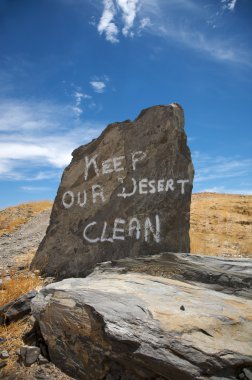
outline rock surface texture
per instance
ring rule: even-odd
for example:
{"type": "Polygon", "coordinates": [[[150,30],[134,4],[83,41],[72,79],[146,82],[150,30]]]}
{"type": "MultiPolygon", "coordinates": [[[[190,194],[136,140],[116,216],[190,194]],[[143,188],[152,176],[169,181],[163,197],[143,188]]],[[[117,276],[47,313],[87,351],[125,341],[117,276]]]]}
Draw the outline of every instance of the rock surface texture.
{"type": "Polygon", "coordinates": [[[49,285],[40,291],[32,302],[33,314],[39,322],[42,334],[47,343],[51,360],[60,368],[76,379],[93,380],[114,380],[167,379],[171,380],[228,379],[247,378],[244,374],[251,372],[252,362],[252,345],[251,341],[252,321],[252,303],[251,298],[252,262],[246,259],[225,261],[218,259],[167,253],[150,257],[132,258],[101,264],[89,277],[68,279],[49,285]],[[214,282],[207,273],[207,267],[214,277],[214,282]],[[146,273],[136,272],[143,267],[146,273]]]}
{"type": "Polygon", "coordinates": [[[31,309],[31,302],[32,298],[34,298],[37,292],[33,290],[4,305],[0,307],[0,326],[3,325],[11,323],[11,322],[19,320],[30,313],[31,309]]]}
{"type": "Polygon", "coordinates": [[[90,143],[75,150],[71,164],[64,171],[52,211],[49,228],[44,239],[40,245],[32,265],[47,275],[61,279],[67,277],[82,277],[91,272],[96,263],[132,256],[156,254],[163,251],[190,252],[189,231],[191,193],[194,171],[184,129],[184,117],[182,108],[175,103],[168,106],[156,106],[142,111],[133,122],[129,121],[108,125],[101,135],[90,143]]]}

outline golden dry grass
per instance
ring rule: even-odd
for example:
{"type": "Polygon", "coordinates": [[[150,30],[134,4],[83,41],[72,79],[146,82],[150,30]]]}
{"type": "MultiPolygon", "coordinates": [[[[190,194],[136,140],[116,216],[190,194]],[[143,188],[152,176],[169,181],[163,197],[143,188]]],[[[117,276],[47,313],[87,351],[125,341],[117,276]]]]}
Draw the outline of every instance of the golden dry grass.
{"type": "Polygon", "coordinates": [[[37,202],[33,202],[21,204],[14,207],[10,207],[0,211],[0,237],[5,233],[9,233],[20,227],[21,225],[25,223],[34,216],[46,210],[51,209],[52,205],[52,201],[41,201],[37,202]]]}
{"type": "Polygon", "coordinates": [[[24,345],[23,340],[22,342],[22,337],[30,328],[28,320],[26,319],[19,321],[13,323],[8,326],[0,326],[0,337],[7,340],[1,344],[1,351],[5,350],[9,352],[9,357],[7,360],[7,365],[3,369],[1,374],[4,379],[14,368],[16,364],[18,359],[18,355],[16,353],[17,349],[24,345]]]}
{"type": "Polygon", "coordinates": [[[38,275],[34,275],[30,273],[25,273],[18,275],[14,275],[10,280],[4,281],[4,277],[3,279],[2,290],[0,290],[0,306],[4,305],[26,293],[33,289],[35,289],[42,285],[42,281],[40,277],[38,275]]]}
{"type": "MultiPolygon", "coordinates": [[[[8,303],[12,301],[31,290],[36,289],[43,286],[43,281],[38,275],[38,273],[35,275],[29,271],[29,266],[36,250],[34,249],[16,257],[15,260],[17,266],[23,265],[25,268],[21,273],[16,271],[15,267],[9,269],[10,280],[5,280],[6,270],[3,268],[1,273],[2,285],[0,289],[0,306],[8,303]]],[[[23,224],[27,222],[36,215],[52,207],[52,202],[48,201],[43,201],[41,202],[33,202],[5,209],[0,211],[0,236],[6,233],[12,232],[23,224]]],[[[9,358],[7,360],[7,366],[0,372],[0,377],[4,378],[12,371],[16,364],[18,357],[15,351],[23,345],[22,337],[30,328],[27,317],[22,320],[14,322],[7,326],[0,326],[0,337],[7,339],[1,345],[1,350],[7,350],[9,354],[9,358]]]]}
{"type": "Polygon", "coordinates": [[[20,254],[14,258],[15,264],[18,266],[23,266],[28,270],[36,252],[36,249],[34,248],[25,253],[20,254]]]}
{"type": "MultiPolygon", "coordinates": [[[[30,291],[30,290],[37,289],[43,285],[43,280],[38,276],[37,272],[35,276],[32,272],[25,271],[20,274],[15,274],[14,269],[10,271],[11,279],[7,281],[4,280],[4,270],[2,273],[2,279],[3,281],[2,288],[0,291],[0,306],[8,303],[14,300],[20,296],[30,291]]],[[[30,326],[27,317],[22,320],[14,322],[7,326],[0,326],[0,337],[6,339],[1,345],[1,350],[7,350],[9,354],[9,358],[7,360],[7,366],[3,369],[1,374],[4,378],[12,371],[16,364],[18,359],[18,355],[16,353],[17,349],[23,345],[22,337],[26,331],[30,330],[30,326]]]]}
{"type": "Polygon", "coordinates": [[[252,196],[210,193],[200,193],[192,195],[191,214],[190,222],[191,226],[190,230],[191,252],[210,255],[225,255],[237,257],[243,256],[252,257],[252,196]]]}

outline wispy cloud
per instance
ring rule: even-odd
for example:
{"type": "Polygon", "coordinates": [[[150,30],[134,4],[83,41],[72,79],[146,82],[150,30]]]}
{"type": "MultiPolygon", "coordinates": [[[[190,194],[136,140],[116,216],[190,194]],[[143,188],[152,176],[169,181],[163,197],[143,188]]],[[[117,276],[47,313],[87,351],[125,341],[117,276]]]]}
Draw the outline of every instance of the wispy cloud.
{"type": "Polygon", "coordinates": [[[221,0],[222,6],[222,7],[224,10],[227,9],[231,11],[234,11],[237,1],[238,0],[221,0]]]}
{"type": "Polygon", "coordinates": [[[134,34],[133,30],[132,30],[137,13],[138,8],[139,0],[103,0],[103,12],[98,24],[97,29],[100,34],[105,34],[106,40],[112,43],[119,43],[119,37],[120,30],[125,37],[130,36],[132,37],[134,34]]]}
{"type": "Polygon", "coordinates": [[[71,112],[71,108],[57,105],[53,105],[45,103],[33,103],[14,101],[9,100],[7,101],[2,101],[0,107],[0,135],[1,139],[0,146],[0,178],[11,179],[16,179],[41,180],[47,178],[51,178],[61,171],[63,167],[70,163],[72,151],[81,144],[85,144],[93,138],[97,136],[103,127],[99,124],[86,121],[75,120],[71,112]]]}
{"type": "Polygon", "coordinates": [[[77,88],[79,89],[75,91],[73,97],[74,95],[75,104],[72,108],[73,111],[77,119],[78,118],[79,118],[84,111],[84,105],[83,103],[87,100],[91,100],[92,98],[93,97],[89,95],[82,92],[80,88],[77,88]]]}
{"type": "MultiPolygon", "coordinates": [[[[55,128],[59,127],[59,123],[54,115],[57,114],[58,108],[50,104],[44,103],[37,103],[35,104],[22,101],[8,100],[2,100],[0,103],[0,131],[10,132],[15,131],[26,131],[33,130],[42,128],[44,130],[55,128]],[[33,106],[35,106],[37,112],[34,112],[33,106]]],[[[63,114],[66,115],[66,109],[63,114]]]]}
{"type": "Polygon", "coordinates": [[[107,85],[110,80],[108,76],[106,75],[104,75],[100,77],[96,76],[89,82],[94,92],[98,93],[102,93],[105,92],[107,85]]]}
{"type": "Polygon", "coordinates": [[[145,17],[141,19],[140,22],[139,26],[138,31],[141,31],[148,28],[149,27],[153,26],[152,25],[151,21],[149,17],[145,17]]]}
{"type": "Polygon", "coordinates": [[[52,189],[51,187],[43,186],[21,186],[20,189],[27,192],[36,192],[36,191],[40,192],[51,191],[52,189]]]}
{"type": "Polygon", "coordinates": [[[137,8],[139,1],[137,0],[117,0],[117,3],[122,12],[122,16],[123,24],[122,32],[124,36],[128,36],[130,34],[131,36],[135,34],[130,30],[132,29],[137,12],[137,8]]]}
{"type": "Polygon", "coordinates": [[[195,175],[194,184],[197,191],[211,191],[208,189],[222,189],[222,192],[231,193],[237,193],[242,192],[247,194],[251,192],[252,194],[252,159],[246,159],[238,157],[209,156],[198,151],[192,153],[195,169],[195,175]]]}
{"type": "MultiPolygon", "coordinates": [[[[87,111],[92,111],[95,113],[99,113],[103,108],[102,104],[98,103],[94,97],[94,94],[90,95],[90,94],[83,90],[82,86],[78,85],[72,82],[68,83],[65,79],[61,83],[65,95],[69,104],[67,108],[68,108],[77,121],[80,121],[80,119],[84,119],[87,111]]],[[[96,77],[96,76],[91,79],[97,81],[103,81],[106,85],[109,81],[109,76],[104,75],[100,78],[96,77]]],[[[83,83],[83,87],[87,89],[90,85],[90,81],[86,81],[83,83]]]]}
{"type": "Polygon", "coordinates": [[[224,39],[206,37],[206,35],[200,31],[194,30],[184,26],[177,27],[175,31],[171,25],[168,27],[164,26],[160,27],[155,31],[162,36],[169,39],[169,38],[182,44],[186,47],[195,51],[202,52],[211,57],[217,60],[235,63],[245,64],[251,67],[251,62],[249,54],[247,51],[240,48],[231,40],[222,40],[224,39]]]}
{"type": "Polygon", "coordinates": [[[170,42],[173,42],[196,52],[202,53],[206,56],[219,61],[252,66],[251,51],[232,32],[227,35],[219,30],[214,34],[205,26],[209,25],[216,29],[217,18],[223,22],[226,11],[234,11],[239,0],[219,0],[219,2],[210,6],[203,5],[202,2],[194,0],[170,0],[166,2],[162,0],[103,0],[103,11],[98,26],[98,30],[100,34],[104,33],[107,40],[113,43],[118,43],[120,39],[120,33],[126,37],[142,36],[144,31],[160,37],[170,42]]]}
{"type": "Polygon", "coordinates": [[[215,5],[215,7],[208,7],[214,11],[208,16],[207,23],[210,26],[214,29],[219,28],[222,24],[226,13],[234,12],[235,9],[237,4],[238,0],[219,0],[219,4],[217,4],[217,10],[215,5]]]}
{"type": "MultiPolygon", "coordinates": [[[[208,8],[201,5],[201,3],[194,0],[182,0],[175,3],[173,0],[164,4],[161,0],[154,0],[155,6],[151,7],[151,0],[144,0],[142,7],[142,15],[149,18],[151,22],[148,28],[149,33],[159,36],[165,39],[169,42],[174,42],[194,51],[205,54],[206,57],[210,57],[216,60],[226,62],[246,65],[251,67],[251,53],[250,49],[246,49],[242,43],[231,33],[229,35],[223,34],[219,31],[214,34],[209,32],[205,27],[213,12],[213,7],[208,8]]],[[[221,5],[229,10],[233,10],[237,2],[227,0],[221,5]]]]}
{"type": "Polygon", "coordinates": [[[101,34],[105,33],[106,39],[108,41],[112,43],[116,43],[119,42],[118,37],[117,38],[119,31],[114,21],[114,18],[117,12],[113,0],[103,0],[103,3],[104,9],[97,28],[99,33],[101,34]]]}
{"type": "Polygon", "coordinates": [[[93,80],[95,81],[90,81],[90,84],[95,92],[99,93],[103,93],[105,91],[106,87],[106,83],[102,81],[93,80]]]}

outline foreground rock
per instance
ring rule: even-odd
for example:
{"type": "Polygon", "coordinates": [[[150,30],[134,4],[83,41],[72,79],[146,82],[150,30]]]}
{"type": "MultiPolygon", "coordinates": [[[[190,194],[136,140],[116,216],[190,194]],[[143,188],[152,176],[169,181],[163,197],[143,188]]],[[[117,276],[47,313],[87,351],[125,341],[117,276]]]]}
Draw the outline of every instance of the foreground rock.
{"type": "MultiPolygon", "coordinates": [[[[244,378],[245,373],[250,373],[252,365],[252,346],[251,342],[252,320],[252,300],[237,295],[223,293],[220,289],[225,287],[220,275],[215,282],[221,284],[219,290],[213,290],[204,271],[204,258],[197,257],[192,260],[185,255],[179,260],[177,254],[165,254],[152,257],[122,260],[118,262],[102,264],[89,278],[69,279],[49,285],[40,291],[32,303],[33,313],[39,322],[42,333],[47,343],[51,360],[60,368],[76,379],[96,380],[109,379],[167,379],[171,380],[216,379],[229,379],[244,378]],[[183,265],[187,265],[188,269],[195,267],[195,272],[191,271],[190,278],[185,279],[186,275],[183,265]],[[145,268],[146,273],[137,273],[138,268],[145,268]],[[175,266],[176,261],[181,263],[175,266]],[[175,279],[178,275],[180,280],[175,279]],[[203,275],[199,276],[201,270],[203,275]]],[[[216,267],[212,258],[210,271],[223,269],[222,275],[240,277],[240,290],[245,289],[248,295],[250,291],[247,284],[251,279],[251,262],[239,259],[236,263],[217,260],[216,267]]],[[[230,281],[228,292],[236,291],[237,282],[230,281]]]]}
{"type": "Polygon", "coordinates": [[[71,164],[65,169],[53,208],[49,227],[33,261],[32,267],[41,270],[44,274],[59,278],[84,276],[91,272],[96,263],[113,259],[158,253],[161,251],[190,252],[189,235],[190,205],[193,176],[193,167],[184,129],[183,109],[175,103],[168,106],[157,106],[144,110],[133,122],[129,121],[109,125],[99,137],[90,143],[75,150],[71,164]]]}
{"type": "Polygon", "coordinates": [[[188,281],[191,283],[198,283],[211,289],[252,299],[252,259],[232,259],[221,257],[216,257],[184,254],[180,253],[162,253],[164,254],[149,257],[145,257],[134,259],[129,258],[124,260],[115,261],[112,263],[101,263],[98,270],[107,270],[107,268],[114,265],[117,270],[140,272],[158,276],[166,277],[182,281],[188,281]]]}
{"type": "Polygon", "coordinates": [[[40,348],[35,346],[22,346],[20,349],[20,355],[24,364],[27,366],[29,366],[36,362],[38,359],[40,355],[40,348]]]}
{"type": "Polygon", "coordinates": [[[4,305],[0,307],[0,325],[4,325],[21,319],[25,316],[29,314],[31,310],[31,301],[35,296],[38,293],[34,290],[31,291],[4,305]]]}
{"type": "MultiPolygon", "coordinates": [[[[8,375],[4,374],[3,379],[6,380],[62,380],[73,380],[73,379],[60,371],[57,367],[52,364],[54,363],[49,363],[42,365],[35,362],[30,366],[18,365],[14,366],[12,370],[10,371],[8,375]]],[[[1,367],[1,362],[0,365],[1,367]]]]}

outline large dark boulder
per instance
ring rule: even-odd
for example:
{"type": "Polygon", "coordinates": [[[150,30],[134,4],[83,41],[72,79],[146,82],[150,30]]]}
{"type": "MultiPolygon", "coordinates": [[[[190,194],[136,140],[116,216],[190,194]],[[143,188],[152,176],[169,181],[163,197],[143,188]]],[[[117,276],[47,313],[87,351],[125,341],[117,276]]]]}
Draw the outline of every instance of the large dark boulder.
{"type": "Polygon", "coordinates": [[[90,143],[75,150],[71,164],[64,171],[52,211],[49,228],[44,239],[40,245],[32,264],[33,268],[37,268],[47,275],[59,278],[85,276],[93,269],[96,263],[128,256],[150,255],[164,251],[183,252],[190,252],[189,231],[190,208],[192,185],[194,171],[184,129],[184,117],[182,108],[176,103],[166,106],[155,106],[142,111],[133,122],[129,121],[108,125],[101,135],[90,143]]]}

